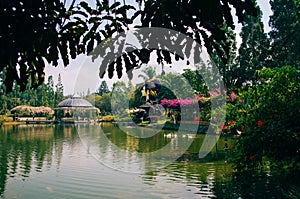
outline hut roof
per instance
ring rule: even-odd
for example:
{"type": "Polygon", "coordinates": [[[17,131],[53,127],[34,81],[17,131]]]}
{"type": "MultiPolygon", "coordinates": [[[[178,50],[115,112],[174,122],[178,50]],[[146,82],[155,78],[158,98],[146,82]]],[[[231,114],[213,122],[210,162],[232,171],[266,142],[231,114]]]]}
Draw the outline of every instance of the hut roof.
{"type": "Polygon", "coordinates": [[[50,115],[54,114],[54,111],[49,107],[42,106],[38,107],[34,107],[26,105],[21,105],[16,107],[15,106],[12,110],[11,108],[11,113],[14,114],[30,115],[34,114],[36,115],[40,114],[45,115],[50,115]]]}

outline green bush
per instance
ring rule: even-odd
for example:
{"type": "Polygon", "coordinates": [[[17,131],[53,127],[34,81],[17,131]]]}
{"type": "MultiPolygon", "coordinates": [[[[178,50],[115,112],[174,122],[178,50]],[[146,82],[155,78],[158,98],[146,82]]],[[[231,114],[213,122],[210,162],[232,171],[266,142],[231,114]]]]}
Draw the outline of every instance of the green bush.
{"type": "Polygon", "coordinates": [[[273,69],[267,68],[258,71],[258,80],[251,85],[249,85],[240,91],[240,100],[236,103],[228,104],[227,111],[227,126],[222,130],[226,133],[240,134],[234,147],[234,155],[232,159],[235,169],[240,172],[256,172],[266,168],[271,171],[287,172],[300,171],[300,127],[299,123],[300,113],[300,72],[296,68],[287,66],[285,67],[273,69]],[[231,120],[231,125],[228,124],[231,120]]]}

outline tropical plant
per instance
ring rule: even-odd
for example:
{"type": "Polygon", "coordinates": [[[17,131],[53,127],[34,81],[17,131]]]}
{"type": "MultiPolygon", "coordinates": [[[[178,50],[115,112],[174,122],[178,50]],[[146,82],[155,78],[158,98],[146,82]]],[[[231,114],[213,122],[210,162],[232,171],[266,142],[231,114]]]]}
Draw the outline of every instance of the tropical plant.
{"type": "MultiPolygon", "coordinates": [[[[125,31],[135,18],[137,27],[161,27],[176,30],[191,37],[199,43],[204,44],[210,53],[215,48],[219,54],[223,55],[222,60],[226,63],[230,50],[230,44],[234,41],[234,37],[226,37],[227,30],[224,26],[234,29],[234,22],[231,10],[235,9],[239,22],[242,22],[247,14],[256,15],[256,10],[252,0],[246,0],[242,2],[229,0],[205,1],[193,0],[189,1],[181,0],[137,0],[130,5],[125,1],[121,2],[117,1],[112,3],[107,0],[96,1],[94,6],[83,1],[77,2],[73,0],[70,4],[66,1],[54,0],[36,0],[34,4],[21,0],[16,1],[4,0],[0,6],[0,17],[7,20],[0,20],[0,57],[1,61],[0,71],[6,73],[4,82],[7,91],[11,91],[15,80],[19,84],[21,90],[25,90],[31,76],[31,86],[35,88],[44,81],[44,70],[46,62],[56,66],[60,57],[66,67],[69,63],[69,59],[83,53],[90,53],[96,45],[118,33],[125,31]]],[[[121,58],[116,59],[105,55],[106,61],[103,66],[111,78],[116,68],[120,78],[124,67],[127,72],[143,63],[148,63],[150,59],[150,53],[156,49],[142,49],[129,53],[124,53],[121,58]],[[115,63],[108,64],[111,60],[115,63]]],[[[167,51],[157,51],[158,61],[171,62],[170,55],[167,51]]],[[[189,57],[191,47],[187,43],[183,43],[182,51],[185,57],[189,57]]],[[[95,58],[93,53],[91,58],[95,58]]],[[[176,59],[181,58],[176,55],[176,59]]]]}
{"type": "Polygon", "coordinates": [[[141,78],[145,81],[149,80],[155,77],[156,76],[156,72],[154,67],[150,66],[148,67],[143,69],[141,74],[138,75],[138,78],[141,78]]]}
{"type": "MultiPolygon", "coordinates": [[[[258,75],[259,79],[255,82],[242,90],[238,101],[228,105],[228,113],[227,121],[232,121],[231,125],[227,124],[231,130],[229,133],[235,133],[238,138],[234,148],[235,150],[233,160],[234,166],[237,171],[254,173],[258,168],[263,169],[268,168],[272,171],[291,172],[300,170],[300,129],[299,125],[300,111],[300,70],[286,65],[285,67],[273,69],[267,68],[258,71],[258,75]]],[[[223,129],[228,133],[227,128],[223,129]]]]}

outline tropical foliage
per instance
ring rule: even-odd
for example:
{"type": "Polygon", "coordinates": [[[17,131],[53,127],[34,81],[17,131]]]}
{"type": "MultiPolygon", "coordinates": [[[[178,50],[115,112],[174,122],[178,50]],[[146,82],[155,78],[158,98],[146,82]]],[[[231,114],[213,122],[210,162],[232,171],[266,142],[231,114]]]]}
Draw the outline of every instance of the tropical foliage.
{"type": "Polygon", "coordinates": [[[238,101],[228,105],[228,122],[223,128],[224,134],[234,134],[237,138],[233,160],[234,166],[238,171],[255,172],[257,168],[262,169],[267,169],[273,171],[289,171],[291,172],[300,170],[300,128],[298,124],[300,115],[300,71],[295,68],[288,66],[276,69],[264,68],[258,72],[258,80],[244,89],[240,90],[238,97],[238,101]]]}
{"type": "MultiPolygon", "coordinates": [[[[0,27],[0,57],[1,61],[0,71],[5,73],[4,83],[7,87],[7,91],[11,91],[15,80],[22,90],[25,90],[30,76],[31,86],[35,88],[44,81],[44,69],[47,62],[57,67],[59,58],[63,59],[63,65],[68,66],[70,58],[74,59],[81,53],[90,53],[96,45],[118,33],[125,31],[136,19],[135,26],[152,27],[162,27],[172,29],[189,35],[199,43],[204,43],[208,50],[217,49],[219,55],[223,55],[223,61],[225,62],[230,51],[229,44],[234,41],[234,37],[229,36],[223,26],[234,28],[233,16],[230,11],[232,7],[236,10],[236,14],[240,22],[244,21],[245,15],[249,14],[256,15],[253,0],[246,0],[242,2],[234,1],[202,1],[194,0],[188,1],[162,0],[158,1],[148,0],[137,0],[131,3],[118,1],[110,2],[108,0],[96,1],[94,5],[82,1],[76,2],[75,0],[70,2],[57,0],[38,0],[33,3],[21,0],[16,1],[4,0],[0,6],[0,17],[7,20],[1,20],[0,27]]],[[[151,49],[143,49],[134,51],[130,54],[125,54],[113,64],[105,67],[111,77],[116,67],[119,78],[123,67],[128,71],[136,67],[141,63],[148,63],[151,49]]],[[[159,62],[163,60],[169,63],[171,60],[168,51],[158,51],[159,62]]],[[[189,53],[183,52],[185,56],[189,58],[189,53]]],[[[110,59],[112,56],[102,56],[110,59]]],[[[188,44],[183,44],[189,49],[188,44]]]]}

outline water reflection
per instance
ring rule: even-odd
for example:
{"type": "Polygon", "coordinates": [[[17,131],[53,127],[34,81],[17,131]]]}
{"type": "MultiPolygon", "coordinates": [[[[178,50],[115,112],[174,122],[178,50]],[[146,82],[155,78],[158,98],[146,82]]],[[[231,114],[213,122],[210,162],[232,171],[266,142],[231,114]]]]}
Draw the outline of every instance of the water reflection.
{"type": "MultiPolygon", "coordinates": [[[[101,128],[104,128],[104,134],[99,134],[99,125],[82,125],[76,128],[86,129],[89,134],[89,145],[83,146],[86,140],[80,140],[75,126],[49,125],[44,125],[5,126],[1,128],[0,139],[0,195],[4,198],[97,198],[300,198],[299,182],[297,178],[262,177],[256,179],[233,178],[231,167],[222,160],[222,154],[219,150],[219,162],[214,151],[207,160],[193,159],[193,153],[198,151],[202,141],[201,136],[196,138],[185,155],[166,167],[158,170],[145,170],[147,164],[158,160],[143,159],[139,152],[148,152],[168,144],[175,149],[180,137],[173,132],[162,132],[147,140],[142,140],[119,131],[111,124],[106,124],[101,128]],[[144,169],[144,174],[134,174],[119,172],[97,162],[93,156],[118,164],[125,168],[130,166],[136,169],[144,169]],[[121,147],[124,151],[120,154],[114,154],[114,146],[121,147]],[[144,161],[137,162],[137,158],[144,161]]],[[[194,138],[187,134],[181,137],[181,141],[194,138]]],[[[221,139],[218,144],[220,150],[223,146],[225,141],[221,139]]],[[[164,154],[163,158],[168,158],[170,154],[164,154]]]]}
{"type": "MultiPolygon", "coordinates": [[[[124,172],[135,173],[142,173],[157,169],[161,169],[167,166],[177,160],[189,160],[194,158],[198,158],[198,153],[204,139],[205,135],[197,135],[189,133],[184,133],[161,130],[158,130],[154,128],[138,128],[132,127],[125,132],[118,127],[118,125],[109,123],[105,123],[100,126],[95,125],[83,126],[77,125],[80,138],[88,149],[91,154],[102,163],[108,167],[124,172]],[[136,137],[138,131],[142,138],[136,137]],[[134,136],[132,135],[134,131],[134,136]]],[[[218,144],[223,150],[224,146],[224,143],[221,139],[218,144]]],[[[222,149],[220,153],[224,153],[222,149]]]]}
{"type": "Polygon", "coordinates": [[[0,195],[4,192],[7,179],[17,177],[24,181],[31,173],[38,172],[42,172],[45,167],[51,167],[53,162],[56,162],[58,167],[61,161],[64,142],[66,141],[70,147],[75,143],[77,138],[76,129],[72,126],[65,127],[59,126],[39,126],[19,125],[17,126],[5,126],[1,128],[0,139],[0,156],[1,160],[0,181],[0,195]],[[62,142],[59,140],[65,140],[62,142]]]}

